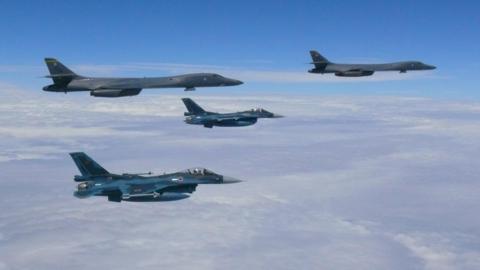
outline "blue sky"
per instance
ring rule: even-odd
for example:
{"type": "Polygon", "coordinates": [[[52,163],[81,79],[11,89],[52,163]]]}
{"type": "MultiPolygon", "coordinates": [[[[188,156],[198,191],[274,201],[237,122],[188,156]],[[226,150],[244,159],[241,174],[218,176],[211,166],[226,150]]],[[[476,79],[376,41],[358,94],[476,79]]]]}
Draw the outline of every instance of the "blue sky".
{"type": "MultiPolygon", "coordinates": [[[[396,75],[393,81],[353,83],[342,80],[326,84],[321,82],[287,83],[273,79],[266,81],[246,81],[245,85],[231,91],[270,91],[314,93],[423,95],[452,98],[477,98],[477,76],[480,60],[478,47],[480,34],[479,2],[475,1],[387,1],[238,1],[67,1],[32,2],[28,1],[5,1],[0,12],[0,34],[3,41],[0,48],[0,66],[4,66],[0,81],[17,83],[35,91],[48,82],[37,78],[45,73],[42,60],[45,56],[56,56],[68,65],[119,65],[133,63],[175,63],[219,66],[245,70],[257,70],[303,72],[309,68],[308,50],[315,48],[333,61],[376,62],[416,59],[439,66],[435,72],[418,75],[413,79],[396,75]],[[17,66],[13,71],[6,67],[17,66]]],[[[130,71],[108,74],[111,75],[165,75],[169,72],[130,71]]]]}
{"type": "Polygon", "coordinates": [[[33,269],[192,269],[255,269],[369,269],[480,270],[480,218],[478,214],[480,162],[480,103],[478,89],[480,15],[478,2],[422,1],[242,1],[240,5],[231,1],[127,1],[5,1],[0,6],[0,201],[0,270],[33,269]],[[77,184],[71,179],[79,172],[67,153],[83,150],[111,172],[173,172],[198,165],[245,181],[235,185],[203,185],[189,199],[168,203],[110,203],[104,198],[77,199],[72,194],[77,184]],[[50,81],[39,77],[48,73],[42,59],[53,55],[80,74],[99,76],[157,76],[200,71],[213,71],[245,81],[244,86],[208,88],[190,92],[179,89],[144,90],[139,96],[111,99],[89,97],[88,93],[56,94],[39,90],[50,81]],[[417,59],[439,67],[434,72],[380,73],[361,79],[307,74],[308,50],[314,47],[335,62],[374,62],[417,59]],[[249,127],[208,129],[183,123],[185,108],[179,98],[190,96],[208,111],[230,112],[260,107],[287,117],[280,119],[264,119],[249,127]]]}

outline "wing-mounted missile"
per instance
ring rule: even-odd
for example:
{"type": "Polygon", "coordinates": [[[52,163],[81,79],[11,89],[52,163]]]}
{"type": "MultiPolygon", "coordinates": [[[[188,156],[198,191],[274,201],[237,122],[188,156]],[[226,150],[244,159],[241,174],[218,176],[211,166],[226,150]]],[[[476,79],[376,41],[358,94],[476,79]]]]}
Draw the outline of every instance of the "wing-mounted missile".
{"type": "Polygon", "coordinates": [[[146,173],[123,173],[122,176],[127,178],[131,178],[139,176],[150,175],[154,174],[152,172],[148,172],[146,173]]]}
{"type": "Polygon", "coordinates": [[[197,89],[194,87],[187,87],[183,90],[186,91],[194,91],[197,89]]]}
{"type": "Polygon", "coordinates": [[[150,171],[151,172],[143,173],[138,173],[135,175],[151,175],[154,173],[150,171]]]}

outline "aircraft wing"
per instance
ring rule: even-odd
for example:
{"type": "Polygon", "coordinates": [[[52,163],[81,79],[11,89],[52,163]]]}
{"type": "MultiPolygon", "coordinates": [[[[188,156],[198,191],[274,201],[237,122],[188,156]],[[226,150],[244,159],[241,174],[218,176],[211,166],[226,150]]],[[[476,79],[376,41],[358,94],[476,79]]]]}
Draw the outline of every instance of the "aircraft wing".
{"type": "Polygon", "coordinates": [[[362,68],[344,68],[335,72],[336,77],[337,76],[346,77],[354,77],[369,76],[373,74],[374,72],[374,70],[370,68],[366,69],[362,68]]]}
{"type": "Polygon", "coordinates": [[[135,88],[115,89],[105,89],[99,88],[101,89],[92,90],[90,94],[92,95],[90,96],[101,97],[114,97],[133,96],[138,95],[141,91],[143,89],[139,88],[135,88]]]}
{"type": "Polygon", "coordinates": [[[360,67],[353,67],[349,66],[351,67],[343,67],[338,69],[339,72],[358,72],[369,71],[373,71],[371,70],[360,67]]]}
{"type": "Polygon", "coordinates": [[[253,116],[237,115],[239,116],[232,116],[224,117],[220,117],[215,120],[215,122],[219,123],[226,122],[236,121],[243,120],[247,121],[252,120],[254,120],[258,118],[253,116]]]}
{"type": "Polygon", "coordinates": [[[114,190],[110,190],[103,192],[108,196],[108,200],[111,201],[119,202],[123,199],[128,199],[134,197],[148,197],[157,196],[161,195],[157,191],[167,187],[169,185],[150,184],[127,184],[120,186],[114,190]]]}
{"type": "Polygon", "coordinates": [[[119,189],[108,193],[108,199],[111,201],[120,201],[123,199],[127,199],[143,197],[148,197],[159,198],[162,194],[166,192],[173,193],[193,193],[198,185],[196,184],[186,184],[180,183],[176,184],[175,183],[171,184],[128,184],[119,188],[119,189]]]}
{"type": "Polygon", "coordinates": [[[126,192],[121,192],[125,194],[124,195],[132,197],[137,196],[149,196],[156,191],[166,187],[166,185],[152,184],[131,184],[133,185],[128,185],[124,191],[126,192]]]}

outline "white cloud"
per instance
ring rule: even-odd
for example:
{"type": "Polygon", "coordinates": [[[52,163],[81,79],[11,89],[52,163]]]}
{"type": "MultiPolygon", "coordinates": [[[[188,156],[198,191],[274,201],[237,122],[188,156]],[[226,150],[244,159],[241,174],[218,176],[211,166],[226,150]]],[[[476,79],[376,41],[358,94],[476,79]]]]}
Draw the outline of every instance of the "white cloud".
{"type": "Polygon", "coordinates": [[[444,236],[437,234],[423,234],[419,233],[405,234],[401,233],[393,236],[394,239],[403,245],[415,256],[422,260],[427,270],[433,269],[437,270],[468,269],[475,269],[480,267],[480,250],[470,251],[461,250],[456,246],[456,240],[445,238],[444,236]]]}
{"type": "Polygon", "coordinates": [[[454,262],[456,258],[455,254],[446,249],[439,247],[439,240],[442,241],[442,239],[435,239],[435,237],[426,243],[420,239],[415,237],[403,234],[397,234],[394,238],[407,248],[416,256],[422,259],[425,263],[425,269],[430,270],[444,270],[457,269],[454,266],[454,262]]]}
{"type": "Polygon", "coordinates": [[[476,102],[463,103],[411,97],[375,97],[205,96],[194,98],[205,108],[216,111],[235,111],[259,106],[288,117],[280,119],[262,120],[252,127],[207,129],[182,123],[184,107],[178,95],[147,95],[122,99],[97,99],[82,95],[56,95],[49,93],[34,93],[0,90],[0,179],[0,205],[0,269],[97,269],[165,268],[190,269],[193,263],[197,269],[293,269],[479,269],[480,221],[477,214],[480,166],[477,158],[480,105],[476,102]],[[164,203],[108,203],[105,198],[78,199],[71,196],[76,184],[70,179],[78,173],[67,155],[68,151],[85,151],[112,172],[171,171],[199,165],[246,181],[238,184],[200,186],[188,200],[164,203]]]}

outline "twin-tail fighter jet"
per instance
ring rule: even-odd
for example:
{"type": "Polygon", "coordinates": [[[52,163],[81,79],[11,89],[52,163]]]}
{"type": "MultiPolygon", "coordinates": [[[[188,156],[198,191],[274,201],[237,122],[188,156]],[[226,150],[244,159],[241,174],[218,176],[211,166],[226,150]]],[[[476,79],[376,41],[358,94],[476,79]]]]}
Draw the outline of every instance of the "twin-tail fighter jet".
{"type": "Polygon", "coordinates": [[[54,83],[50,85],[43,87],[43,91],[61,92],[89,91],[91,96],[98,97],[115,97],[134,96],[139,94],[142,90],[148,88],[183,88],[187,91],[195,90],[196,87],[206,87],[233,86],[242,84],[243,82],[233,79],[224,77],[218,74],[212,73],[197,73],[166,77],[124,78],[111,78],[87,77],[76,74],[57,60],[53,58],[45,58],[45,62],[51,74],[45,77],[52,79],[54,83]]]}
{"type": "Polygon", "coordinates": [[[93,196],[103,196],[107,197],[109,201],[117,202],[126,201],[145,202],[158,201],[170,201],[188,198],[190,194],[194,192],[199,184],[220,184],[237,183],[242,181],[233,178],[217,174],[205,168],[198,168],[188,169],[184,171],[154,176],[150,173],[142,174],[132,174],[128,173],[120,174],[114,174],[109,172],[83,152],[70,153],[70,154],[81,174],[74,177],[74,181],[79,182],[77,189],[74,193],[74,197],[85,198],[93,196]]]}

